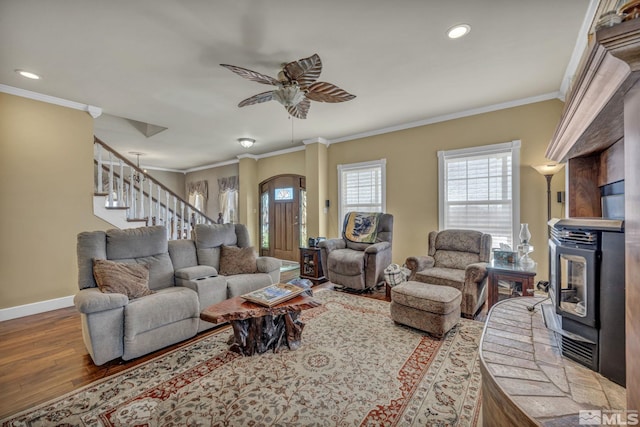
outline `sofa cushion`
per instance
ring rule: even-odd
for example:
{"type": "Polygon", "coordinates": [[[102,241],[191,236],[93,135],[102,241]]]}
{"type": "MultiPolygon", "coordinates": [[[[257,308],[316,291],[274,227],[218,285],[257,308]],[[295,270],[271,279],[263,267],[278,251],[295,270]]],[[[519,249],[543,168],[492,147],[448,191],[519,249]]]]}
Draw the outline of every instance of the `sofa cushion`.
{"type": "Polygon", "coordinates": [[[435,267],[451,268],[463,270],[470,264],[479,262],[480,258],[478,253],[464,252],[449,250],[439,250],[434,253],[435,267]]]}
{"type": "Polygon", "coordinates": [[[416,273],[415,280],[420,282],[452,287],[462,291],[465,281],[465,270],[434,267],[436,268],[429,268],[416,273]]]}
{"type": "Polygon", "coordinates": [[[111,229],[106,231],[106,249],[107,259],[114,260],[139,258],[161,254],[168,252],[168,242],[165,226],[151,226],[120,230],[121,229],[111,229]]]}
{"type": "Polygon", "coordinates": [[[265,273],[257,273],[253,274],[243,274],[226,277],[227,281],[227,297],[230,298],[242,295],[273,284],[270,275],[265,273]]]}
{"type": "Polygon", "coordinates": [[[349,276],[361,275],[364,270],[364,252],[350,249],[346,249],[338,249],[330,252],[328,257],[327,264],[328,270],[342,275],[349,276]]]}
{"type": "Polygon", "coordinates": [[[149,289],[149,266],[142,264],[136,264],[122,263],[106,260],[96,259],[94,261],[93,274],[100,290],[105,293],[117,293],[126,295],[128,298],[133,299],[152,294],[154,292],[149,289]]]}
{"type": "Polygon", "coordinates": [[[137,335],[181,320],[199,317],[199,306],[197,294],[190,289],[183,287],[173,287],[161,290],[151,295],[130,302],[124,309],[125,317],[124,326],[125,342],[135,339],[137,335]]]}
{"type": "Polygon", "coordinates": [[[252,247],[241,248],[233,246],[222,246],[221,250],[219,271],[221,275],[249,274],[257,272],[256,253],[254,248],[252,247]]]}
{"type": "Polygon", "coordinates": [[[237,244],[237,238],[234,224],[197,224],[195,227],[195,242],[197,249],[201,249],[218,247],[224,245],[231,246],[237,244]]]}
{"type": "Polygon", "coordinates": [[[433,242],[433,248],[436,250],[447,250],[465,252],[471,252],[479,254],[481,250],[481,240],[483,233],[472,230],[462,230],[450,229],[438,232],[435,236],[435,242],[433,242]]]}

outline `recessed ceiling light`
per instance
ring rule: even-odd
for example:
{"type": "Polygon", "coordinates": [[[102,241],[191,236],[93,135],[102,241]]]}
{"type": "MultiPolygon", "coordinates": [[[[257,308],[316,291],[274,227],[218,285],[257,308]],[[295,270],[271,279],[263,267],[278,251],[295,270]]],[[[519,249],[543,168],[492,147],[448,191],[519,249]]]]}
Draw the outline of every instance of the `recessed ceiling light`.
{"type": "Polygon", "coordinates": [[[17,73],[23,77],[31,79],[37,80],[41,78],[40,76],[34,73],[28,71],[17,69],[16,72],[17,73]]]}
{"type": "Polygon", "coordinates": [[[471,29],[469,25],[467,24],[459,24],[448,29],[447,32],[447,36],[452,39],[456,39],[464,36],[469,33],[471,29]]]}

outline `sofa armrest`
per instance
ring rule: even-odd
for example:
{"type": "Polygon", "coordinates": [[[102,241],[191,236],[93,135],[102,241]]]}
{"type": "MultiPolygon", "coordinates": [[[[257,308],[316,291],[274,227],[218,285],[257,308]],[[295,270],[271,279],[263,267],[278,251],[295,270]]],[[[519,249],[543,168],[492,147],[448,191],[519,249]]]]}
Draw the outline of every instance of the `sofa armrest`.
{"type": "Polygon", "coordinates": [[[410,273],[409,280],[413,280],[416,273],[425,269],[434,267],[435,263],[435,259],[430,256],[414,256],[406,258],[405,263],[405,267],[409,269],[410,273]]]}
{"type": "Polygon", "coordinates": [[[339,238],[335,238],[333,239],[329,239],[319,242],[318,246],[322,249],[326,250],[327,254],[332,251],[338,249],[345,249],[346,247],[346,243],[344,239],[339,238]]]}
{"type": "Polygon", "coordinates": [[[97,288],[87,288],[79,291],[74,298],[74,304],[80,313],[87,314],[124,307],[128,304],[129,300],[126,295],[118,293],[103,293],[97,288]]]}
{"type": "Polygon", "coordinates": [[[465,272],[465,284],[472,283],[481,283],[487,276],[487,265],[489,264],[482,262],[470,264],[466,267],[465,272]]]}
{"type": "Polygon", "coordinates": [[[391,248],[391,243],[386,241],[382,242],[378,242],[367,247],[364,252],[367,254],[375,254],[391,248]]]}
{"type": "Polygon", "coordinates": [[[200,266],[195,266],[178,269],[173,273],[177,279],[187,280],[194,280],[201,279],[207,277],[214,277],[218,275],[217,270],[213,267],[206,265],[198,265],[200,266]]]}
{"type": "Polygon", "coordinates": [[[282,265],[282,260],[272,257],[264,256],[256,259],[257,268],[258,272],[265,273],[269,273],[280,269],[282,265]]]}

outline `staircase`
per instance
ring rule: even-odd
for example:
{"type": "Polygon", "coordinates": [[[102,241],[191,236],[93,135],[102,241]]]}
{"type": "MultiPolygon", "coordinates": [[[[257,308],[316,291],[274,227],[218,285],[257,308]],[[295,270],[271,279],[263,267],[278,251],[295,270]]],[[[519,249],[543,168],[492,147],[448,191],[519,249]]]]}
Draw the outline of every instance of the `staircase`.
{"type": "Polygon", "coordinates": [[[133,228],[148,225],[162,225],[166,227],[168,239],[172,240],[190,238],[193,227],[200,223],[211,224],[216,222],[200,211],[156,180],[149,176],[142,170],[99,139],[94,136],[94,214],[118,228],[133,228]]]}

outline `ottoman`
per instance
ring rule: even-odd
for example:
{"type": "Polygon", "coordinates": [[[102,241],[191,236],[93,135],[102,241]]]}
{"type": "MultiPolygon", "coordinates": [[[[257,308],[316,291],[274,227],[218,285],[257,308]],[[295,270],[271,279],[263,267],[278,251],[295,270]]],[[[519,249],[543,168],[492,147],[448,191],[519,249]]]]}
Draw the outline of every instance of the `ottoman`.
{"type": "Polygon", "coordinates": [[[408,281],[392,288],[390,308],[391,317],[395,322],[424,331],[439,338],[443,337],[459,320],[461,312],[460,306],[462,297],[460,291],[454,287],[436,285],[412,281],[408,281]]]}

